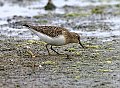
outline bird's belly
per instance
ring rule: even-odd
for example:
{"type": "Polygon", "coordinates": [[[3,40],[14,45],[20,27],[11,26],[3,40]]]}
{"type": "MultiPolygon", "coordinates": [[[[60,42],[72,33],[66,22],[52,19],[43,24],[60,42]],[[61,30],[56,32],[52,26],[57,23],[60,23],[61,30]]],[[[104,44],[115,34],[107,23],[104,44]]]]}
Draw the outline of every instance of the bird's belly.
{"type": "Polygon", "coordinates": [[[63,35],[61,35],[59,36],[51,39],[53,40],[50,41],[53,41],[49,44],[59,46],[60,45],[64,45],[65,43],[65,39],[63,35]]]}
{"type": "Polygon", "coordinates": [[[37,36],[41,39],[40,40],[52,45],[59,46],[60,45],[64,45],[65,43],[65,39],[64,35],[60,35],[56,37],[51,37],[39,32],[34,33],[38,35],[37,36]]]}

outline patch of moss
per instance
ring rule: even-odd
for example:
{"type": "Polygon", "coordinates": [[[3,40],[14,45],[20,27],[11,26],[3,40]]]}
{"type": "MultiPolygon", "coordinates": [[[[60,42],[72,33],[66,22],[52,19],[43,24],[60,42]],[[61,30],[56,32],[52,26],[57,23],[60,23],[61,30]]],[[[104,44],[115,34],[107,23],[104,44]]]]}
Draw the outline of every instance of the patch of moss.
{"type": "Polygon", "coordinates": [[[85,46],[88,48],[99,49],[101,47],[97,45],[92,45],[94,46],[85,46]]]}
{"type": "Polygon", "coordinates": [[[98,6],[97,6],[91,10],[91,13],[94,14],[103,14],[104,12],[104,7],[98,6]]]}
{"type": "Polygon", "coordinates": [[[99,72],[111,72],[113,70],[107,69],[98,69],[99,72]]]}
{"type": "Polygon", "coordinates": [[[48,21],[46,20],[39,20],[36,22],[41,23],[48,23],[48,21]]]}
{"type": "Polygon", "coordinates": [[[28,40],[27,43],[30,44],[35,44],[38,43],[34,40],[28,40]]]}
{"type": "Polygon", "coordinates": [[[111,64],[113,62],[111,60],[107,60],[106,63],[111,64]]]}
{"type": "Polygon", "coordinates": [[[119,8],[120,6],[120,4],[116,4],[115,6],[119,8]]]}
{"type": "Polygon", "coordinates": [[[30,55],[33,59],[35,56],[32,51],[28,50],[27,53],[30,54],[30,55]]]}
{"type": "Polygon", "coordinates": [[[78,74],[78,76],[75,76],[75,80],[79,80],[81,78],[78,74]]]}
{"type": "Polygon", "coordinates": [[[46,61],[41,63],[43,64],[41,65],[55,65],[57,63],[53,61],[46,61]]]}
{"type": "Polygon", "coordinates": [[[37,16],[34,16],[32,17],[38,19],[42,17],[39,15],[35,15],[37,16]]]}
{"type": "Polygon", "coordinates": [[[81,52],[77,52],[79,51],[75,52],[76,55],[81,55],[81,52]]]}
{"type": "Polygon", "coordinates": [[[75,17],[80,15],[77,13],[69,13],[64,15],[67,17],[75,17]]]}
{"type": "Polygon", "coordinates": [[[76,17],[83,16],[87,16],[91,14],[85,13],[69,13],[64,15],[66,16],[64,17],[76,17]]]}
{"type": "Polygon", "coordinates": [[[118,12],[115,12],[114,15],[120,15],[120,14],[119,10],[118,12]]]}
{"type": "Polygon", "coordinates": [[[115,50],[115,48],[108,48],[108,50],[113,51],[111,50],[115,50]]]}
{"type": "Polygon", "coordinates": [[[67,50],[70,52],[74,52],[75,50],[75,48],[68,48],[67,50]]]}
{"type": "Polygon", "coordinates": [[[37,44],[44,45],[47,43],[43,41],[38,41],[37,44]]]}

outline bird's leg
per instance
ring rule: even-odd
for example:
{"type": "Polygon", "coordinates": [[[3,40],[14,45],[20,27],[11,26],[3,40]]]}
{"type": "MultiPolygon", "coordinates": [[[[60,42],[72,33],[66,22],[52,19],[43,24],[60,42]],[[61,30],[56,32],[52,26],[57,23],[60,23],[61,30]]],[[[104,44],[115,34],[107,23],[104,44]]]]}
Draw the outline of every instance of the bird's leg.
{"type": "Polygon", "coordinates": [[[68,59],[69,57],[69,55],[67,54],[61,54],[54,50],[51,44],[51,50],[52,50],[59,55],[66,55],[67,57],[68,59]]]}
{"type": "Polygon", "coordinates": [[[79,42],[79,44],[83,47],[81,48],[85,48],[80,41],[79,42]]]}
{"type": "Polygon", "coordinates": [[[51,51],[52,49],[55,53],[59,54],[61,53],[59,53],[52,48],[52,44],[51,47],[51,51]]]}
{"type": "Polygon", "coordinates": [[[50,54],[48,47],[47,46],[50,44],[46,44],[46,49],[47,49],[49,56],[50,54]]]}

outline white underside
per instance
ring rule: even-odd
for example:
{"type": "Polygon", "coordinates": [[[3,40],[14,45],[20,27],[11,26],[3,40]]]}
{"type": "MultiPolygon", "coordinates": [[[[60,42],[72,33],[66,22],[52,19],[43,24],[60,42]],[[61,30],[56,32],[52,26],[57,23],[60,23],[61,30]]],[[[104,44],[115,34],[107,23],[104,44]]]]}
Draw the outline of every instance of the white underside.
{"type": "Polygon", "coordinates": [[[56,45],[57,46],[66,44],[65,43],[65,39],[63,35],[62,35],[55,37],[50,37],[42,33],[36,31],[32,29],[29,29],[36,34],[40,39],[40,40],[52,45],[56,45]]]}

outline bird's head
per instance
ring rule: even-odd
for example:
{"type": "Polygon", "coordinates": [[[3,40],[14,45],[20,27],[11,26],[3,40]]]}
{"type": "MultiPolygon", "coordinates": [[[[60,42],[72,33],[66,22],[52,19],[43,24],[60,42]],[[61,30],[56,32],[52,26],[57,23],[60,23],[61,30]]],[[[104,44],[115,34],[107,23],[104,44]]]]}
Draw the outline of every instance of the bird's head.
{"type": "Polygon", "coordinates": [[[80,39],[80,35],[76,33],[72,32],[71,31],[72,34],[74,43],[78,43],[84,48],[85,48],[81,42],[80,39]]]}

